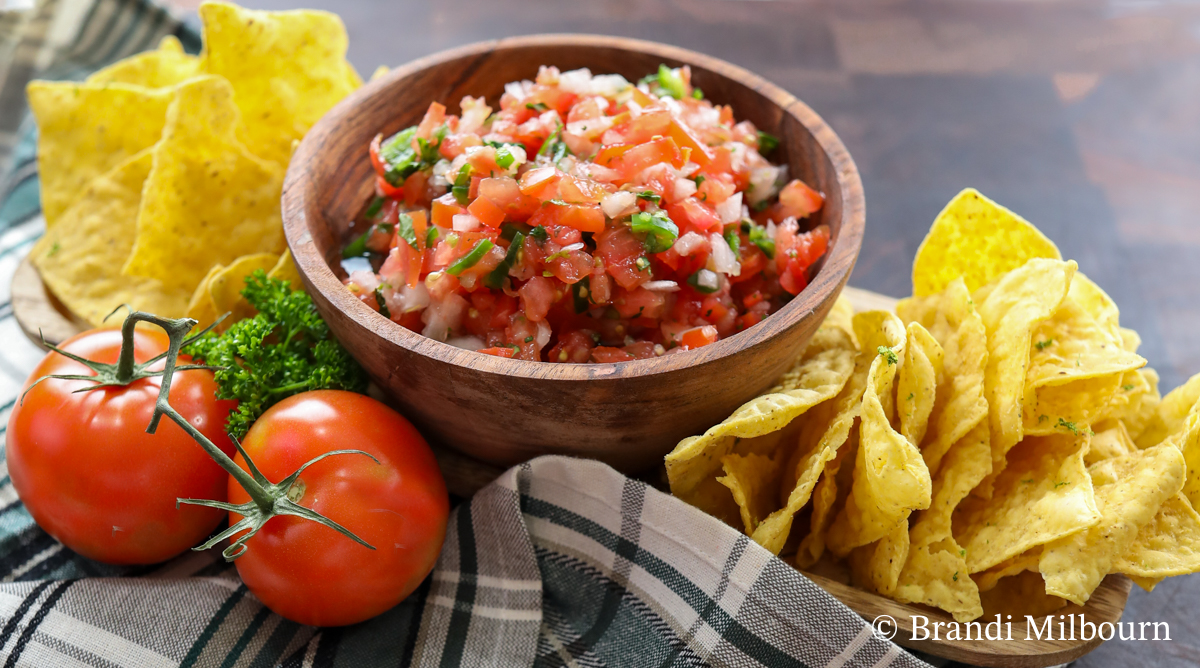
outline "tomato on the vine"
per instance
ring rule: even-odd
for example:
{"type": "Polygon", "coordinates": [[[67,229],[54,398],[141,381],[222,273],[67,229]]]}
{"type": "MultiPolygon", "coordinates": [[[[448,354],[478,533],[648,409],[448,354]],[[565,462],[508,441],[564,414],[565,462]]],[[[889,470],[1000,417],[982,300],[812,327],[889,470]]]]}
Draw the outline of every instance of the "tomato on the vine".
{"type": "MultiPolygon", "coordinates": [[[[53,351],[36,366],[10,416],[7,437],[7,466],[17,493],[36,523],[66,546],[89,559],[116,564],[149,564],[161,562],[187,550],[210,534],[224,517],[219,510],[195,506],[176,506],[177,497],[224,498],[229,475],[176,424],[162,425],[154,436],[147,432],[161,384],[160,376],[137,377],[125,385],[97,387],[97,380],[46,378],[57,374],[98,378],[92,367],[53,351]]],[[[235,450],[224,430],[226,418],[237,402],[215,400],[217,386],[210,371],[196,369],[176,372],[168,400],[197,429],[228,454],[235,450]]],[[[102,365],[116,365],[120,356],[123,333],[118,329],[99,329],[83,333],[65,341],[59,349],[102,365]]],[[[168,351],[168,336],[159,330],[132,330],[134,367],[168,351]]]]}
{"type": "MultiPolygon", "coordinates": [[[[357,623],[388,610],[409,595],[431,571],[443,545],[449,508],[447,491],[434,455],[416,429],[398,413],[370,397],[345,391],[325,390],[298,394],[271,407],[253,425],[243,441],[243,449],[268,481],[279,483],[314,458],[340,447],[359,449],[378,460],[354,453],[330,456],[304,469],[287,492],[288,499],[333,521],[375,548],[371,550],[332,528],[303,517],[280,515],[271,518],[252,536],[234,562],[246,586],[271,610],[296,622],[320,626],[336,626],[357,623]]],[[[251,502],[251,496],[232,477],[229,481],[229,502],[236,504],[251,502]]],[[[240,453],[234,461],[249,472],[245,458],[240,453]]],[[[237,524],[243,515],[230,513],[230,526],[237,524]]]]}

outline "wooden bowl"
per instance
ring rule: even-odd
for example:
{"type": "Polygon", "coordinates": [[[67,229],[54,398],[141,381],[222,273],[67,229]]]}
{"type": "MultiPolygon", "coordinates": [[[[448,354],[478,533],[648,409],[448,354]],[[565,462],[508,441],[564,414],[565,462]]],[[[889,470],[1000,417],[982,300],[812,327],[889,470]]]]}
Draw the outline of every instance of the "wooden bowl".
{"type": "Polygon", "coordinates": [[[310,294],[335,335],[427,436],[479,459],[505,467],[547,452],[597,458],[630,473],[658,464],[681,438],[703,431],[772,384],[797,357],[838,296],[857,260],[864,228],[865,208],[859,174],[843,143],[818,115],[789,93],[736,66],[683,49],[635,40],[590,35],[540,35],[480,43],[444,52],[402,66],[363,87],[334,108],[309,131],[292,158],[283,189],[282,214],[287,241],[310,294]],[[782,140],[772,160],[789,164],[789,173],[825,193],[826,203],[818,218],[832,229],[831,248],[813,282],[789,304],[756,326],[700,349],[647,360],[602,364],[555,364],[506,359],[464,350],[422,336],[388,320],[352,296],[339,280],[341,249],[348,225],[373,193],[373,176],[367,145],[379,131],[387,135],[419,122],[431,101],[441,101],[453,113],[463,95],[483,96],[495,104],[506,82],[534,78],[541,63],[565,70],[588,67],[595,73],[618,73],[633,81],[664,64],[691,66],[693,81],[715,103],[732,105],[736,119],[747,119],[782,140]]]}

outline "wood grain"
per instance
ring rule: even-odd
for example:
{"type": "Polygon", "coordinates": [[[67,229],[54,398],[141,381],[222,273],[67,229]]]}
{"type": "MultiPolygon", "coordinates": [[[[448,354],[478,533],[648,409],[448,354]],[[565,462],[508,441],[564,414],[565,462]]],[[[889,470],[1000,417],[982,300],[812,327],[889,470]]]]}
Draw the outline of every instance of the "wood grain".
{"type": "MultiPolygon", "coordinates": [[[[932,622],[951,622],[952,618],[939,610],[904,604],[853,587],[836,579],[813,573],[805,574],[869,622],[880,615],[889,615],[899,623],[899,631],[894,639],[899,644],[938,656],[982,666],[996,666],[1000,668],[1034,668],[1068,662],[1094,649],[1100,642],[1024,640],[1024,625],[1014,621],[1013,641],[912,641],[912,615],[924,615],[932,622]]],[[[13,278],[13,296],[21,295],[22,307],[14,309],[22,329],[37,342],[37,331],[53,332],[57,338],[47,335],[47,341],[54,343],[81,331],[80,326],[70,320],[61,304],[52,298],[44,288],[35,269],[26,262],[13,278]]],[[[469,498],[504,472],[502,467],[475,459],[440,445],[435,440],[431,444],[450,493],[461,498],[469,498]]],[[[1094,623],[1118,620],[1130,592],[1131,582],[1123,577],[1109,575],[1082,609],[1072,605],[1054,614],[1081,614],[1094,623]]],[[[848,286],[842,291],[857,311],[895,309],[896,299],[848,286]]],[[[390,398],[374,387],[371,395],[385,401],[390,398]]],[[[652,472],[643,478],[653,486],[658,480],[652,472]]]]}
{"type": "Polygon", "coordinates": [[[426,434],[477,459],[506,467],[547,452],[596,458],[630,474],[653,467],[681,438],[698,432],[769,386],[791,363],[823,319],[851,272],[862,240],[865,213],[861,185],[855,165],[839,139],[811,109],[790,94],[739,67],[683,49],[634,40],[584,35],[542,35],[479,43],[431,56],[400,67],[349,96],[311,129],[293,156],[283,190],[283,220],[289,246],[314,302],[337,337],[426,434]],[[732,104],[735,115],[781,137],[779,153],[791,173],[824,192],[827,200],[818,220],[830,226],[834,240],[818,274],[804,292],[765,322],[699,350],[653,359],[611,364],[550,364],[500,358],[458,349],[409,331],[373,311],[346,290],[339,279],[341,246],[347,225],[371,195],[374,179],[366,148],[376,133],[391,134],[418,121],[431,101],[441,101],[451,108],[466,94],[497,100],[505,82],[534,77],[540,64],[618,73],[633,81],[662,64],[692,66],[692,80],[713,102],[732,104]]]}
{"type": "Polygon", "coordinates": [[[84,329],[84,325],[72,316],[62,303],[44,286],[36,269],[27,256],[20,263],[12,279],[11,294],[13,313],[23,333],[36,344],[41,345],[45,342],[56,345],[84,329]]]}

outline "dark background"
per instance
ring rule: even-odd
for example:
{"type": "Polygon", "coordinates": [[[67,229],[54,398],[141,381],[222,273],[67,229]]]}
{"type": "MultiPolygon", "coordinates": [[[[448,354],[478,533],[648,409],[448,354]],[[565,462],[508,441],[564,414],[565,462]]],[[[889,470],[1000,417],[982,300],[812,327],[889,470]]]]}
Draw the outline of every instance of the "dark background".
{"type": "MultiPolygon", "coordinates": [[[[851,284],[894,296],[909,294],[912,257],[936,213],[961,189],[971,185],[1037,224],[1123,307],[1122,324],[1138,329],[1145,340],[1141,352],[1160,373],[1168,391],[1200,368],[1200,4],[1134,0],[1084,3],[959,0],[948,2],[806,3],[741,0],[559,0],[438,0],[431,2],[378,2],[355,0],[241,0],[254,8],[286,9],[301,5],[330,9],[342,15],[350,34],[350,58],[365,78],[380,64],[393,65],[468,42],[536,32],[587,32],[644,38],[694,49],[746,67],[793,92],[825,118],[846,143],[861,172],[866,190],[868,233],[851,284]]],[[[1149,596],[1135,587],[1124,617],[1128,621],[1169,622],[1172,642],[1109,642],[1076,664],[1083,667],[1200,666],[1200,575],[1168,580],[1149,596]]]]}

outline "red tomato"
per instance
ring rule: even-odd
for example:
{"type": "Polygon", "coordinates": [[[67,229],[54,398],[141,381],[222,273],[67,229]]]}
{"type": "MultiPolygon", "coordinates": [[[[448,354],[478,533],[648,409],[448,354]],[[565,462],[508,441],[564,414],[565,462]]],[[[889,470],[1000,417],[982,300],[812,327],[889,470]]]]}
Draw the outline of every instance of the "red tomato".
{"type": "MultiPolygon", "coordinates": [[[[273,611],[295,622],[318,626],[340,626],[364,621],[393,607],[413,591],[432,570],[443,543],[449,507],[447,491],[435,459],[424,439],[407,420],[375,399],[349,392],[328,390],[302,393],[285,399],[264,413],[246,435],[242,447],[269,481],[280,482],[311,459],[336,448],[355,448],[371,453],[379,462],[358,454],[334,455],[313,465],[303,472],[288,497],[348,529],[376,549],[369,549],[326,526],[294,516],[275,516],[246,544],[248,549],[234,562],[245,585],[273,611]]],[[[247,503],[251,497],[229,477],[229,500],[234,503],[247,503]]],[[[234,461],[248,471],[240,453],[234,461]]],[[[242,518],[234,512],[230,514],[231,525],[242,518]]]]}
{"type": "Polygon", "coordinates": [[[498,227],[504,222],[505,216],[505,211],[487,198],[480,196],[475,199],[467,208],[468,211],[484,224],[493,228],[498,227]]]}
{"type": "Polygon", "coordinates": [[[705,346],[715,342],[718,338],[718,332],[716,328],[710,325],[706,325],[687,330],[680,335],[680,343],[690,349],[693,349],[705,346]]]}
{"type": "Polygon", "coordinates": [[[464,207],[458,204],[452,193],[448,193],[432,201],[431,216],[432,222],[435,226],[448,229],[452,228],[453,216],[461,214],[465,211],[464,207]]]}
{"type": "Polygon", "coordinates": [[[783,217],[789,217],[804,218],[821,209],[824,201],[823,196],[801,181],[794,179],[782,188],[779,195],[780,212],[783,217]]]}
{"type": "MultiPolygon", "coordinates": [[[[177,497],[224,499],[228,476],[179,426],[164,419],[153,436],[146,433],[161,384],[160,377],[145,378],[124,386],[74,393],[95,384],[87,381],[48,379],[29,389],[34,380],[50,374],[95,375],[84,365],[52,351],[37,365],[25,387],[29,391],[11,412],[7,434],[7,464],[14,487],[35,521],[46,531],[81,556],[112,564],[150,564],[164,561],[199,543],[223,520],[220,510],[196,506],[176,506],[177,497]]],[[[170,404],[216,445],[232,456],[234,449],[223,429],[228,415],[237,402],[215,400],[217,386],[210,371],[193,370],[176,373],[169,396],[170,404]]],[[[109,365],[118,361],[122,337],[118,329],[100,329],[79,334],[61,345],[62,350],[109,365]]],[[[135,330],[135,362],[143,362],[168,350],[168,336],[158,329],[135,330]]]]}

